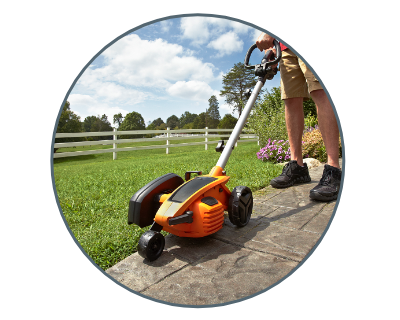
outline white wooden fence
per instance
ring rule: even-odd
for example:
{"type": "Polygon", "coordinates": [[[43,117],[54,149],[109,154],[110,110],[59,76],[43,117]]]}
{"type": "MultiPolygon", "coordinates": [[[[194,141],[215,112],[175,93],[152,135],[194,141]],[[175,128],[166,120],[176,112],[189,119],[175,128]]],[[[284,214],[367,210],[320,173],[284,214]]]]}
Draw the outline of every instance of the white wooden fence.
{"type": "MultiPolygon", "coordinates": [[[[209,141],[209,138],[224,138],[229,137],[229,134],[225,135],[215,134],[209,135],[209,133],[216,132],[225,132],[230,133],[234,129],[187,129],[171,130],[168,127],[167,130],[146,130],[124,131],[118,131],[115,128],[114,131],[98,132],[64,133],[56,133],[55,138],[69,138],[82,137],[105,136],[113,136],[113,140],[87,141],[59,143],[55,143],[53,148],[60,148],[84,146],[103,145],[113,145],[113,148],[83,151],[65,152],[54,153],[54,158],[68,157],[93,154],[108,153],[113,153],[113,160],[117,159],[117,152],[149,149],[166,148],[166,154],[169,154],[169,148],[197,145],[205,145],[205,150],[208,150],[208,144],[217,144],[219,141],[209,141]],[[130,147],[117,148],[118,144],[138,142],[150,142],[166,140],[166,145],[157,145],[130,147]],[[149,134],[158,134],[158,136],[151,138],[125,139],[117,139],[117,136],[124,135],[146,135],[149,134]],[[170,141],[201,138],[199,137],[204,137],[205,141],[186,143],[170,144],[170,141]]],[[[253,134],[243,134],[239,137],[247,140],[240,140],[237,142],[256,141],[259,143],[258,137],[253,134]]]]}

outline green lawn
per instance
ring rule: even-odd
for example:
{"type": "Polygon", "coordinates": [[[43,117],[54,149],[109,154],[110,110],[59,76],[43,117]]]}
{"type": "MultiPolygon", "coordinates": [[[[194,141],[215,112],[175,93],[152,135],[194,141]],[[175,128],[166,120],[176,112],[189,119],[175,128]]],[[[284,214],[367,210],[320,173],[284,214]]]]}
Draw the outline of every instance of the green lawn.
{"type": "MultiPolygon", "coordinates": [[[[175,148],[171,148],[169,156],[165,154],[165,149],[143,150],[118,153],[118,160],[113,161],[111,153],[54,159],[54,175],[58,197],[65,217],[71,230],[82,247],[95,262],[105,270],[135,252],[139,238],[145,230],[133,225],[128,226],[127,219],[129,200],[136,191],[152,180],[171,171],[183,177],[186,171],[200,170],[206,175],[216,163],[220,154],[214,151],[214,145],[210,145],[207,152],[202,145],[175,148]]],[[[242,142],[234,150],[225,169],[231,178],[227,185],[231,190],[237,185],[246,185],[254,191],[268,185],[270,180],[281,172],[282,167],[263,162],[257,159],[256,152],[260,149],[255,142],[242,142]]],[[[95,147],[78,147],[67,151],[90,150],[95,147]]],[[[61,149],[57,152],[66,151],[61,149]]]]}

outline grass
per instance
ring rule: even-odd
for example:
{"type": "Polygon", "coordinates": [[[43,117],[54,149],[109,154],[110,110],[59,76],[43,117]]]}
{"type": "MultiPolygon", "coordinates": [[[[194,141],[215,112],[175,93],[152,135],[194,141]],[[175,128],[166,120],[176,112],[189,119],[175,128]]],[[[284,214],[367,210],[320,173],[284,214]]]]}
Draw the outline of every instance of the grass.
{"type": "MultiPolygon", "coordinates": [[[[59,200],[63,213],[72,232],[83,248],[96,264],[105,270],[130,255],[137,250],[137,244],[140,237],[147,228],[142,229],[134,225],[127,226],[127,217],[129,200],[136,191],[149,182],[162,175],[171,172],[175,173],[183,177],[186,171],[199,170],[207,174],[216,163],[220,155],[213,150],[214,146],[210,144],[208,152],[204,150],[204,146],[194,146],[171,148],[169,156],[165,154],[165,149],[142,150],[118,153],[118,160],[112,161],[112,153],[54,159],[54,174],[56,187],[59,200]]],[[[227,185],[230,190],[239,185],[246,185],[254,191],[267,186],[272,178],[281,172],[281,167],[259,161],[255,155],[259,148],[255,142],[242,142],[233,152],[225,169],[231,178],[227,185]]],[[[72,150],[78,150],[84,147],[79,147],[72,150]]],[[[86,151],[94,148],[86,147],[86,151]]]]}

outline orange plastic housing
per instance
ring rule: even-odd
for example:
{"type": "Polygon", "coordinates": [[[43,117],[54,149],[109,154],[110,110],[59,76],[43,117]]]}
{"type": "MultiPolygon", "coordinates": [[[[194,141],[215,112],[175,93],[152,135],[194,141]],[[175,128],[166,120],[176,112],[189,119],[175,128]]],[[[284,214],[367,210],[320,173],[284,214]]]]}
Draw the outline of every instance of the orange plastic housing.
{"type": "Polygon", "coordinates": [[[172,194],[163,195],[160,200],[161,205],[154,219],[159,225],[163,226],[163,230],[181,237],[203,237],[216,232],[223,227],[224,219],[224,212],[228,207],[228,203],[231,192],[226,186],[230,177],[225,175],[223,171],[220,167],[214,167],[209,174],[201,177],[212,177],[217,179],[196,191],[181,203],[174,202],[169,200],[172,194]],[[193,211],[193,223],[183,223],[170,226],[168,221],[172,218],[177,217],[188,211],[193,211]],[[200,200],[207,197],[214,197],[219,203],[210,206],[200,200]]]}

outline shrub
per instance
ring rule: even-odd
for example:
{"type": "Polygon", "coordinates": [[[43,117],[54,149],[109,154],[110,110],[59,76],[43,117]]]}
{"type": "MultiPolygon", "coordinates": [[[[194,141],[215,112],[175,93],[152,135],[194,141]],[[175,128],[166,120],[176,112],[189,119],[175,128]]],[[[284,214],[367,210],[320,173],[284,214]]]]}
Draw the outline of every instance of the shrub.
{"type": "Polygon", "coordinates": [[[271,139],[268,139],[268,141],[265,147],[260,149],[260,150],[257,154],[257,158],[263,161],[269,161],[275,163],[279,163],[284,162],[288,160],[290,160],[291,156],[289,142],[288,140],[284,141],[285,140],[273,140],[271,143],[271,139]]]}
{"type": "Polygon", "coordinates": [[[261,146],[262,145],[267,143],[268,139],[279,140],[287,140],[288,136],[286,128],[285,115],[283,108],[276,112],[265,112],[260,109],[256,108],[249,121],[248,129],[255,133],[259,138],[261,146]]]}
{"type": "MultiPolygon", "coordinates": [[[[322,162],[327,162],[327,155],[325,146],[323,142],[321,131],[317,129],[312,130],[311,128],[303,134],[303,140],[302,151],[304,159],[309,157],[317,159],[322,162]]],[[[343,156],[342,155],[342,150],[341,141],[339,138],[339,157],[343,156]]]]}
{"type": "Polygon", "coordinates": [[[286,128],[284,103],[280,98],[280,88],[273,88],[271,93],[267,92],[264,96],[261,102],[256,104],[248,120],[247,129],[259,136],[260,144],[261,145],[267,144],[268,139],[275,140],[287,140],[288,136],[286,128]]]}

